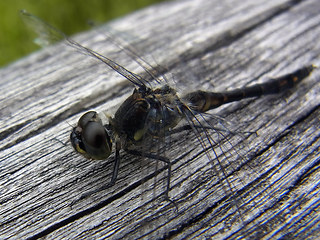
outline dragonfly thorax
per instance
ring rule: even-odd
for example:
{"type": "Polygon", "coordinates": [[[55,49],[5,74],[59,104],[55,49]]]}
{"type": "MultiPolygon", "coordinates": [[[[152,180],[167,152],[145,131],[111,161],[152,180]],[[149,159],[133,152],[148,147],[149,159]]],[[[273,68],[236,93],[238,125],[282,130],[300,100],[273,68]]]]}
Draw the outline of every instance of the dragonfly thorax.
{"type": "Polygon", "coordinates": [[[182,117],[178,108],[181,103],[174,90],[166,85],[161,88],[158,88],[150,91],[146,91],[143,89],[138,88],[134,90],[133,94],[127,98],[121,106],[120,106],[110,124],[114,131],[121,139],[124,142],[128,145],[136,144],[151,137],[162,137],[171,128],[175,127],[181,119],[182,117]]]}

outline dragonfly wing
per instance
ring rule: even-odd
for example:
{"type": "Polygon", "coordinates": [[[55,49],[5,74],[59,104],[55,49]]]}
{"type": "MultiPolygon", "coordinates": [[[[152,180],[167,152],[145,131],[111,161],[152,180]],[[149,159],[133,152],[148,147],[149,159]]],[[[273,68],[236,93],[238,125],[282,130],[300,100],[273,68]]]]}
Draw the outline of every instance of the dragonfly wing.
{"type": "Polygon", "coordinates": [[[66,37],[64,33],[53,27],[39,18],[29,13],[25,10],[21,10],[20,13],[21,17],[26,25],[30,28],[36,33],[38,37],[34,40],[34,42],[42,47],[47,47],[47,46],[52,44],[63,40],[67,38],[66,37]]]}

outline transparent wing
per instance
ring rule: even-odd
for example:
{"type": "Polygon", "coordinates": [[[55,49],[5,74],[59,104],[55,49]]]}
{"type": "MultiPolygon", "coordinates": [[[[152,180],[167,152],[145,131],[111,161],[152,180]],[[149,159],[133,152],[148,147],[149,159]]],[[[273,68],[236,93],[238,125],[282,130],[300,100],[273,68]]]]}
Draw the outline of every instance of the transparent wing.
{"type": "Polygon", "coordinates": [[[66,37],[64,33],[56,29],[39,18],[29,13],[25,10],[21,10],[20,13],[22,19],[26,25],[30,28],[36,33],[38,37],[34,40],[34,42],[42,47],[47,47],[47,46],[52,44],[63,40],[67,38],[66,37]]]}
{"type": "Polygon", "coordinates": [[[64,33],[37,17],[29,13],[25,10],[21,10],[20,13],[23,20],[38,36],[34,41],[37,44],[43,47],[47,46],[58,41],[65,40],[68,45],[74,48],[83,53],[101,61],[124,77],[131,82],[137,86],[141,88],[146,88],[145,81],[138,75],[128,70],[122,66],[110,59],[94,51],[89,48],[83,46],[77,42],[72,39],[67,37],[64,33]]]}
{"type": "MultiPolygon", "coordinates": [[[[131,35],[125,32],[119,31],[109,26],[105,26],[106,32],[98,31],[99,35],[100,34],[110,41],[116,46],[120,49],[124,51],[132,60],[139,64],[147,74],[148,79],[145,79],[145,83],[151,87],[149,80],[153,80],[160,85],[163,81],[167,84],[169,84],[169,80],[167,79],[165,75],[161,75],[158,73],[165,73],[168,69],[158,64],[156,60],[152,58],[154,65],[153,67],[149,60],[147,61],[131,46],[127,44],[133,40],[131,39],[137,38],[139,41],[139,37],[131,35]]],[[[93,23],[91,26],[95,26],[93,23]]]]}

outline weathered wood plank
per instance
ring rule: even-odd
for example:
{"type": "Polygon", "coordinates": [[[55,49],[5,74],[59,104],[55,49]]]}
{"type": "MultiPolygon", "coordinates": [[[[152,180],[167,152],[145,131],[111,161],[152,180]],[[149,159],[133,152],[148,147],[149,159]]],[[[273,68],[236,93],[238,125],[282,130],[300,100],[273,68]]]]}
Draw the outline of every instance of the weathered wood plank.
{"type": "MultiPolygon", "coordinates": [[[[319,235],[319,108],[320,98],[319,71],[317,70],[294,89],[286,93],[233,103],[211,112],[228,120],[230,130],[242,132],[251,131],[258,134],[239,134],[230,142],[234,148],[226,151],[230,144],[220,145],[227,154],[218,158],[225,164],[234,193],[230,192],[225,182],[221,183],[215,175],[212,166],[191,132],[171,137],[171,148],[165,153],[173,160],[172,187],[169,196],[176,201],[178,213],[173,205],[163,200],[166,171],[162,171],[154,179],[155,162],[124,153],[116,185],[71,205],[81,194],[104,186],[111,178],[112,160],[90,162],[74,153],[69,143],[66,147],[58,141],[67,141],[72,126],[82,113],[89,109],[114,111],[118,105],[132,92],[133,86],[101,63],[80,54],[60,43],[28,57],[0,70],[1,91],[0,192],[1,238],[16,239],[46,237],[50,239],[71,238],[155,239],[162,238],[236,238],[240,236],[247,238],[314,238],[319,235]],[[235,206],[242,214],[242,221],[235,206]],[[246,156],[246,163],[240,156],[246,156]]],[[[184,90],[209,89],[217,91],[229,89],[264,81],[269,77],[285,74],[307,64],[313,63],[319,66],[320,4],[318,0],[302,1],[199,1],[176,1],[154,6],[111,23],[111,27],[120,31],[126,31],[137,38],[126,39],[142,56],[153,63],[151,56],[166,69],[169,77],[173,74],[176,88],[184,90]]],[[[93,30],[76,37],[77,41],[117,61],[134,72],[143,74],[143,70],[125,54],[93,30]]]]}

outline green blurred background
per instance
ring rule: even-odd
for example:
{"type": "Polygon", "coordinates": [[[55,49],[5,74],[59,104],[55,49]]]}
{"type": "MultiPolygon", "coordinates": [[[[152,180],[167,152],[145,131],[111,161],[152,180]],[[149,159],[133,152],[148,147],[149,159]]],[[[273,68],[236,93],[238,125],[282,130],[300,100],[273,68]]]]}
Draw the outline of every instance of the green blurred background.
{"type": "Polygon", "coordinates": [[[12,1],[0,0],[0,67],[1,67],[39,48],[32,41],[32,34],[29,28],[25,26],[19,15],[19,10],[24,9],[48,22],[68,35],[89,29],[88,21],[92,21],[99,24],[121,16],[133,11],[164,0],[10,0],[12,1]]]}

